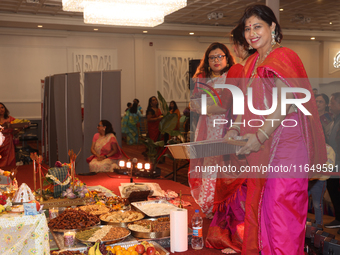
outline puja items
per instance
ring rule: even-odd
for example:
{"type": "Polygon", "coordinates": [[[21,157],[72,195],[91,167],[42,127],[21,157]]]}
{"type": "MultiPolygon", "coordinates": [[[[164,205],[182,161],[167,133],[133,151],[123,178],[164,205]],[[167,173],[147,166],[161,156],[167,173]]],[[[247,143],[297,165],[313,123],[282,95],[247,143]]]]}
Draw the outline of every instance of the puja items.
{"type": "Polygon", "coordinates": [[[14,203],[23,203],[28,202],[36,199],[28,185],[26,183],[22,183],[22,184],[16,192],[12,201],[14,203]]]}
{"type": "Polygon", "coordinates": [[[128,206],[128,200],[126,198],[122,198],[118,196],[115,197],[108,197],[106,201],[106,205],[111,208],[109,209],[115,210],[119,210],[126,209],[128,206]]]}
{"type": "Polygon", "coordinates": [[[55,230],[53,231],[72,229],[81,229],[93,226],[98,224],[100,221],[98,217],[94,215],[92,215],[84,211],[75,209],[67,209],[62,213],[55,218],[49,221],[48,225],[50,229],[55,230]]]}

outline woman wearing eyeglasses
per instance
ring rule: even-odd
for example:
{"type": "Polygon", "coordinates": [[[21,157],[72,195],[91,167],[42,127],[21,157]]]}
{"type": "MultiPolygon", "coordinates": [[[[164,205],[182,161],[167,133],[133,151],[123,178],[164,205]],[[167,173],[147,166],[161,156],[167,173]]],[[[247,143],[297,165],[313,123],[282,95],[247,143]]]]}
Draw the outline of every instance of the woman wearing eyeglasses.
{"type": "MultiPolygon", "coordinates": [[[[215,42],[208,47],[194,76],[195,87],[191,99],[191,110],[200,114],[201,110],[199,104],[202,94],[207,94],[208,101],[207,106],[207,115],[200,115],[195,134],[195,141],[212,140],[219,139],[223,137],[225,131],[226,125],[217,125],[214,127],[214,120],[219,119],[229,119],[231,116],[231,111],[232,97],[230,91],[226,89],[214,89],[214,84],[225,84],[227,73],[231,66],[234,65],[234,60],[227,47],[223,44],[215,42]],[[213,95],[216,103],[211,99],[209,94],[213,95]]],[[[196,166],[209,166],[224,165],[223,156],[215,156],[191,160],[191,168],[189,174],[189,183],[191,188],[191,192],[198,205],[200,205],[202,211],[208,218],[212,218],[212,212],[214,201],[215,188],[217,173],[202,173],[194,171],[196,166]]]]}
{"type": "Polygon", "coordinates": [[[97,127],[98,132],[94,135],[92,143],[91,150],[92,155],[86,160],[89,164],[90,172],[113,172],[113,169],[118,168],[117,161],[118,163],[118,159],[122,158],[122,153],[115,136],[112,125],[109,121],[105,120],[101,120],[97,127]]]}
{"type": "MultiPolygon", "coordinates": [[[[244,205],[246,198],[247,189],[246,180],[243,178],[236,178],[227,173],[223,176],[219,176],[216,181],[216,190],[219,191],[215,193],[214,202],[214,217],[212,222],[210,225],[206,241],[206,246],[210,248],[223,249],[227,248],[232,249],[236,252],[240,252],[242,248],[244,219],[245,215],[244,205]],[[228,221],[228,225],[224,223],[228,221]]],[[[254,49],[249,49],[249,45],[243,36],[242,27],[240,24],[231,31],[231,41],[235,55],[240,59],[240,62],[232,66],[228,72],[227,77],[227,84],[232,84],[240,87],[243,68],[248,58],[257,51],[254,49]]],[[[244,156],[229,155],[230,165],[238,169],[242,166],[248,165],[244,156]]]]}

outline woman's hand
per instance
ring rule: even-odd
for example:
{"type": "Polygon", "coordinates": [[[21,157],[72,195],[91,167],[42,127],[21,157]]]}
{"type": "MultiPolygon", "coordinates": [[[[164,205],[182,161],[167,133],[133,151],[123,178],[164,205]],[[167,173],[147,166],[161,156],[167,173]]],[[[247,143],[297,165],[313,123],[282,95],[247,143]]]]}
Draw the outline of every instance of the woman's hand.
{"type": "Polygon", "coordinates": [[[102,161],[102,160],[106,159],[106,157],[102,155],[99,155],[97,158],[98,161],[102,161]]]}
{"type": "Polygon", "coordinates": [[[239,134],[236,130],[232,129],[233,130],[229,130],[224,137],[225,140],[235,139],[238,135],[239,134]]]}
{"type": "Polygon", "coordinates": [[[243,139],[248,139],[247,143],[236,153],[236,155],[249,154],[252,152],[257,152],[261,147],[261,145],[256,136],[256,134],[249,134],[249,133],[245,135],[244,134],[243,139]]]}

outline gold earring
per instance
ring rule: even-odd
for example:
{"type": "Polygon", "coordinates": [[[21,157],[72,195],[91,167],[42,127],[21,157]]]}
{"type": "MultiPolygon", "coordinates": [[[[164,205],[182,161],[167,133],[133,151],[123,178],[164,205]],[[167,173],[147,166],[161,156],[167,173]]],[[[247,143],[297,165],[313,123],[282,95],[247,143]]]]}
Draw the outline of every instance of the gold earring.
{"type": "Polygon", "coordinates": [[[208,68],[209,73],[211,70],[210,65],[208,68]]]}
{"type": "Polygon", "coordinates": [[[272,36],[272,40],[271,44],[273,47],[276,43],[275,37],[275,33],[273,30],[271,36],[272,36]]]}
{"type": "Polygon", "coordinates": [[[250,45],[249,44],[248,50],[252,50],[254,48],[250,45]]]}
{"type": "Polygon", "coordinates": [[[229,64],[227,62],[226,67],[229,67],[229,64]]]}

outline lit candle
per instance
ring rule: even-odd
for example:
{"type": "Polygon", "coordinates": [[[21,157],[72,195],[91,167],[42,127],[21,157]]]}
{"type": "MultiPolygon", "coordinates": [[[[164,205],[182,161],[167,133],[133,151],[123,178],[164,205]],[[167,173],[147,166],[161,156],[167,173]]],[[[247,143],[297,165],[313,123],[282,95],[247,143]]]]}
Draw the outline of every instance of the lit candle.
{"type": "Polygon", "coordinates": [[[67,247],[71,247],[75,245],[75,232],[65,232],[64,235],[64,246],[67,247]]]}
{"type": "Polygon", "coordinates": [[[57,208],[53,208],[55,207],[49,209],[49,218],[50,220],[57,217],[59,214],[59,209],[57,208]]]}

